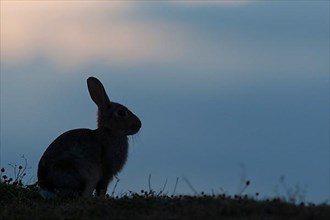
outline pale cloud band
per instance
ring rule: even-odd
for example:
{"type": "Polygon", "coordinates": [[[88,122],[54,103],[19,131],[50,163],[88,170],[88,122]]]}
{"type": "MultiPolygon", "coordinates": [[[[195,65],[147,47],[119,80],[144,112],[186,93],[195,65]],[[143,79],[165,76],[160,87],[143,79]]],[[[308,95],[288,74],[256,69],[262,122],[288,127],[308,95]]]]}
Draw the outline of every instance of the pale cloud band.
{"type": "Polygon", "coordinates": [[[182,52],[190,34],[177,24],[164,22],[142,21],[130,19],[130,13],[134,10],[135,4],[127,2],[46,2],[20,2],[3,2],[1,6],[1,51],[3,59],[9,63],[25,62],[39,55],[47,57],[53,63],[57,65],[74,66],[96,59],[119,63],[152,62],[180,59],[182,52]]]}
{"type": "MultiPolygon", "coordinates": [[[[144,16],[155,9],[149,5],[164,4],[169,12],[173,9],[169,7],[229,7],[233,10],[233,6],[242,7],[251,2],[247,1],[175,1],[165,2],[101,1],[28,1],[1,1],[1,60],[7,65],[17,65],[41,57],[56,68],[81,68],[95,61],[110,65],[115,64],[124,66],[140,64],[161,64],[182,63],[188,66],[203,66],[203,70],[216,66],[218,71],[230,68],[241,72],[249,68],[256,72],[262,68],[261,72],[272,66],[278,67],[279,60],[290,66],[297,66],[304,61],[318,62],[318,45],[311,41],[304,41],[304,32],[295,31],[299,24],[287,29],[287,19],[283,26],[272,17],[262,13],[260,19],[268,18],[265,26],[254,26],[250,23],[260,20],[255,17],[247,22],[241,22],[248,17],[241,16],[240,20],[234,20],[236,12],[239,16],[239,11],[231,10],[229,18],[223,16],[221,20],[209,20],[207,29],[201,24],[195,25],[191,14],[186,16],[190,16],[188,24],[181,20],[180,16],[172,18],[168,12],[166,19],[153,12],[151,16],[144,16]],[[291,37],[284,41],[278,40],[284,37],[291,37]],[[252,26],[247,29],[246,24],[252,26]],[[290,63],[286,62],[289,58],[290,63]]],[[[253,12],[244,14],[251,16],[253,12]]],[[[213,19],[211,15],[209,19],[213,19]]]]}

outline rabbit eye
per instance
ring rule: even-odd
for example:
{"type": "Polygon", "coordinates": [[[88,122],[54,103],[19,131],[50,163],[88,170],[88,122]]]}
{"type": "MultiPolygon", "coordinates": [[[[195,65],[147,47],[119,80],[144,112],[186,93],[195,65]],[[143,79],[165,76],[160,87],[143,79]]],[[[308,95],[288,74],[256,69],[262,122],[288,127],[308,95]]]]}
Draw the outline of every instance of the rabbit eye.
{"type": "Polygon", "coordinates": [[[126,117],[127,115],[127,111],[125,109],[121,109],[117,111],[117,115],[120,117],[126,117]]]}

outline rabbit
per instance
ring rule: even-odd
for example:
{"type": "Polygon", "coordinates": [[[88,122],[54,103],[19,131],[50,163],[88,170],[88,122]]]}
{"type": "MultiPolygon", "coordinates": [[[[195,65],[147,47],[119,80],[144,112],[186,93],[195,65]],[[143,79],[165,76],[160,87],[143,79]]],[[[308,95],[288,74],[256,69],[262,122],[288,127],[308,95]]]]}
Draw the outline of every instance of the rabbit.
{"type": "Polygon", "coordinates": [[[97,120],[97,128],[94,130],[84,128],[67,131],[55,139],[48,147],[39,161],[37,173],[41,196],[45,198],[73,196],[80,196],[87,197],[92,196],[95,190],[97,196],[105,196],[109,184],[113,178],[123,167],[127,159],[128,151],[128,136],[136,134],[140,129],[142,124],[139,118],[126,107],[118,103],[110,101],[102,84],[96,77],[88,77],[87,82],[88,88],[91,98],[98,107],[97,120]]]}

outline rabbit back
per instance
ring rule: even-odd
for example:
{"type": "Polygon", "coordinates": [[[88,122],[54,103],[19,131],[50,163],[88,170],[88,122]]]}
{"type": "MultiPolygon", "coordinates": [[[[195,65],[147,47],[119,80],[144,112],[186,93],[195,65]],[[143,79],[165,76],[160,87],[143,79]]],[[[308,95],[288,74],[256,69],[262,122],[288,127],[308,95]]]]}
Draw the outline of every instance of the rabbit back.
{"type": "Polygon", "coordinates": [[[92,194],[96,184],[100,179],[102,175],[102,144],[99,144],[94,130],[86,129],[76,129],[64,133],[54,140],[49,146],[41,158],[38,165],[38,180],[41,188],[53,192],[57,192],[60,194],[92,194]]]}

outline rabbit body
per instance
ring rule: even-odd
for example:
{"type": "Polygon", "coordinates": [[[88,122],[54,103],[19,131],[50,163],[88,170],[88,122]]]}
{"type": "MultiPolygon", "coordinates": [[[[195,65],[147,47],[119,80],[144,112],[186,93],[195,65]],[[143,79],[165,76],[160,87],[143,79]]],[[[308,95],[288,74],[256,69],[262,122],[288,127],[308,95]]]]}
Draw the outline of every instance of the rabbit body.
{"type": "Polygon", "coordinates": [[[98,107],[98,128],[94,130],[88,129],[78,129],[67,131],[54,140],[45,151],[39,162],[38,169],[38,181],[41,189],[41,193],[45,198],[47,195],[70,196],[88,196],[92,195],[95,189],[97,195],[105,195],[108,185],[112,179],[123,167],[127,159],[128,151],[128,140],[127,135],[135,134],[141,128],[141,123],[137,116],[135,115],[124,106],[114,102],[110,102],[102,85],[96,78],[90,77],[88,80],[89,91],[92,98],[98,107]]]}

